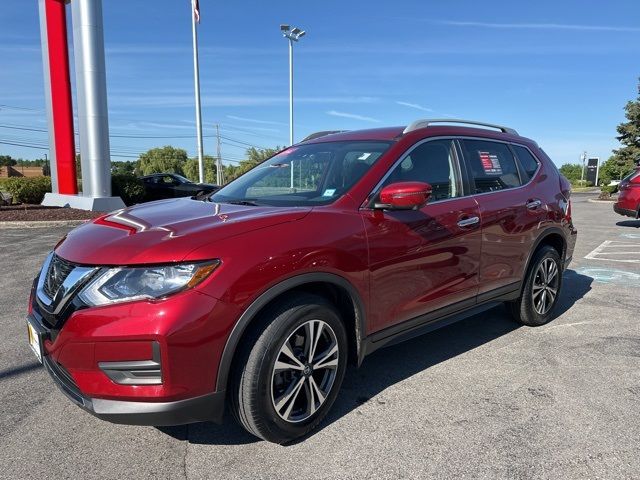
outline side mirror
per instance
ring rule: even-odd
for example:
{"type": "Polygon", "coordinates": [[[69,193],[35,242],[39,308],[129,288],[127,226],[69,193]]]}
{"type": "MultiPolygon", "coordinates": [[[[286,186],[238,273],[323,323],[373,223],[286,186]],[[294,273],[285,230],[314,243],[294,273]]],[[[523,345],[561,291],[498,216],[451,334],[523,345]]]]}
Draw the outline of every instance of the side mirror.
{"type": "Polygon", "coordinates": [[[379,195],[379,202],[374,203],[374,208],[378,209],[395,210],[417,210],[427,203],[432,193],[432,187],[428,183],[420,182],[397,182],[389,185],[383,188],[379,195]]]}

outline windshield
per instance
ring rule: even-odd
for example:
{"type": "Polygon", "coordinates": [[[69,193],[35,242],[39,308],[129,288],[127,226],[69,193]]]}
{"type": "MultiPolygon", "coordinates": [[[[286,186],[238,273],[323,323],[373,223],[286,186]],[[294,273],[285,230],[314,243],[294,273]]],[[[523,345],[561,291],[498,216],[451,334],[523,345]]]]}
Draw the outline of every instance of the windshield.
{"type": "Polygon", "coordinates": [[[640,174],[640,168],[637,168],[637,169],[633,171],[626,176],[620,181],[622,182],[630,182],[636,175],[640,174]]]}
{"type": "Polygon", "coordinates": [[[214,202],[280,206],[304,206],[319,205],[331,203],[348,191],[368,170],[373,164],[390,146],[390,142],[343,141],[294,146],[283,151],[259,165],[226,186],[209,198],[214,202]]]}
{"type": "Polygon", "coordinates": [[[191,181],[184,177],[178,174],[173,174],[173,177],[180,183],[191,183],[191,181]]]}

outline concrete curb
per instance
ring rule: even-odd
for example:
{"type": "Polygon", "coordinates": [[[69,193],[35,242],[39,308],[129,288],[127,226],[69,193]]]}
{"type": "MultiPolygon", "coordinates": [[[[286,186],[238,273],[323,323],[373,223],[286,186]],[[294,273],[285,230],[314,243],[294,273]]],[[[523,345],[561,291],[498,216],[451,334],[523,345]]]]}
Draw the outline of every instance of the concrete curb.
{"type": "Polygon", "coordinates": [[[82,224],[90,220],[56,220],[54,221],[0,221],[0,229],[13,229],[36,228],[40,228],[63,227],[63,226],[74,227],[82,224]]]}
{"type": "Polygon", "coordinates": [[[589,202],[594,203],[608,204],[612,204],[616,202],[616,199],[606,200],[600,200],[591,198],[586,200],[589,202]]]}

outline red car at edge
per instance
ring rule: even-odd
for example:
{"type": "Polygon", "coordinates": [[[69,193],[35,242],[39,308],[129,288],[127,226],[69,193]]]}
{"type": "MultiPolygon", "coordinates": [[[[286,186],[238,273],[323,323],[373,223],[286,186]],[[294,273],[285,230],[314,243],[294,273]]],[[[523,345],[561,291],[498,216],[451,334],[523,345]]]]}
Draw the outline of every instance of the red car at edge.
{"type": "Polygon", "coordinates": [[[640,218],[640,167],[637,167],[634,171],[621,180],[619,187],[619,191],[618,198],[613,207],[615,212],[621,215],[628,216],[636,219],[640,218]]]}

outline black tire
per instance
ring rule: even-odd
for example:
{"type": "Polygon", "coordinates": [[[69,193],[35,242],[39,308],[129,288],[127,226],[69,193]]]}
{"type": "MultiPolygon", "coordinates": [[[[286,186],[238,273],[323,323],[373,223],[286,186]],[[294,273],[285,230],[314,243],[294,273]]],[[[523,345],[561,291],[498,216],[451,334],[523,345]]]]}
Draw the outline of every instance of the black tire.
{"type": "MultiPolygon", "coordinates": [[[[517,322],[527,326],[540,326],[545,324],[552,320],[554,316],[554,312],[561,291],[562,283],[562,264],[560,256],[552,246],[544,245],[535,252],[525,278],[521,296],[516,300],[506,303],[508,310],[517,322]],[[557,283],[548,286],[545,288],[555,288],[556,293],[551,304],[546,311],[540,307],[539,298],[540,297],[536,297],[536,302],[534,305],[534,283],[536,283],[536,294],[539,296],[540,285],[541,275],[540,271],[542,264],[549,265],[549,261],[555,262],[557,283]]],[[[547,292],[542,292],[544,296],[551,295],[547,292]]]]}
{"type": "MultiPolygon", "coordinates": [[[[231,410],[238,422],[250,433],[262,439],[279,444],[285,443],[305,435],[319,424],[331,407],[337,396],[345,373],[348,354],[347,332],[336,308],[322,297],[308,294],[296,294],[270,308],[262,314],[257,323],[243,340],[243,344],[234,362],[229,394],[231,410]],[[319,375],[326,380],[328,373],[323,373],[322,367],[312,368],[311,373],[291,370],[278,375],[290,374],[292,379],[281,398],[285,397],[287,392],[295,391],[291,387],[298,382],[304,384],[300,390],[306,398],[293,397],[290,403],[307,401],[307,406],[314,404],[306,410],[310,416],[299,421],[287,421],[276,408],[275,385],[281,377],[276,377],[275,360],[283,360],[282,352],[285,342],[291,344],[292,339],[299,340],[298,333],[307,331],[311,320],[320,320],[322,327],[316,344],[320,347],[325,335],[332,341],[322,344],[327,346],[338,345],[336,369],[325,367],[333,379],[321,403],[317,407],[312,395],[306,388],[312,389],[319,384],[302,377],[308,375],[312,378],[319,375]]],[[[303,349],[291,348],[298,353],[303,349]]],[[[316,322],[310,325],[321,325],[316,322]]]]}

